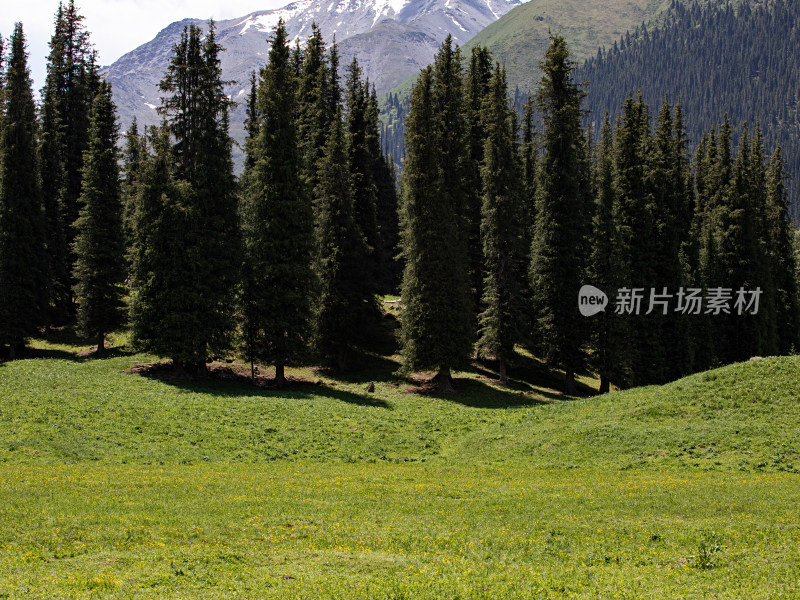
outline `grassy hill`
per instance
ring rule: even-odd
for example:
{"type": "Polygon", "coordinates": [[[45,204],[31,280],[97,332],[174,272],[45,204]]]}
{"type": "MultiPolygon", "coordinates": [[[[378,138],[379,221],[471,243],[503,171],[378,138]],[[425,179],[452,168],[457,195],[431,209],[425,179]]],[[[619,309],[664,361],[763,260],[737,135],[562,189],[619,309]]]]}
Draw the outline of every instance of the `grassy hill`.
{"type": "Polygon", "coordinates": [[[511,89],[517,86],[523,91],[535,89],[540,78],[538,66],[549,44],[549,32],[560,33],[567,41],[574,61],[582,63],[584,59],[594,56],[600,47],[611,46],[629,31],[644,23],[651,23],[661,12],[670,8],[671,0],[613,0],[605,2],[588,2],[584,0],[565,0],[558,2],[547,0],[529,0],[487,27],[465,45],[465,51],[469,52],[472,47],[485,46],[491,50],[494,59],[506,65],[508,82],[511,89]]]}
{"type": "Polygon", "coordinates": [[[240,381],[164,379],[125,372],[149,357],[119,351],[107,359],[80,358],[73,346],[36,342],[38,358],[0,364],[0,597],[167,598],[529,599],[534,598],[794,598],[800,593],[800,488],[798,478],[800,359],[793,357],[756,360],[703,373],[663,386],[570,399],[555,392],[559,376],[528,356],[519,361],[510,388],[497,387],[490,364],[457,374],[458,394],[441,397],[417,393],[423,383],[396,375],[396,356],[364,356],[360,369],[344,377],[299,368],[288,374],[301,381],[284,391],[257,388],[240,381]],[[364,390],[374,380],[375,393],[364,390]]]}

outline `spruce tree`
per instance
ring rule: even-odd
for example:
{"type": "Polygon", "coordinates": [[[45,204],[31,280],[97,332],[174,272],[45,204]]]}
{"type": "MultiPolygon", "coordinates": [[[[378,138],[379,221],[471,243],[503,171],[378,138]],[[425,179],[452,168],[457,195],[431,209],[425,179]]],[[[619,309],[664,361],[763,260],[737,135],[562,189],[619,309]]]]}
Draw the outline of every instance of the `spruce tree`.
{"type": "Polygon", "coordinates": [[[77,258],[73,271],[77,304],[77,320],[80,331],[97,338],[97,355],[104,353],[104,335],[123,324],[123,283],[125,276],[125,247],[123,231],[121,193],[117,155],[118,128],[110,83],[102,82],[91,110],[89,145],[84,158],[83,189],[80,199],[81,209],[75,225],[76,233],[73,249],[77,258]]]}
{"type": "MultiPolygon", "coordinates": [[[[592,285],[610,294],[621,284],[619,270],[615,265],[617,237],[615,219],[616,191],[614,174],[613,135],[608,113],[606,112],[602,126],[600,143],[594,167],[595,195],[595,205],[593,217],[592,240],[589,280],[592,285]]],[[[620,381],[618,362],[620,352],[617,319],[612,308],[607,306],[606,310],[594,317],[592,323],[592,346],[594,350],[590,362],[600,377],[600,394],[609,392],[611,379],[620,381]]]]}
{"type": "Polygon", "coordinates": [[[192,231],[198,219],[194,191],[189,183],[175,178],[169,129],[163,127],[150,129],[149,140],[154,154],[147,156],[143,167],[136,203],[130,317],[133,342],[156,355],[170,357],[178,369],[196,373],[207,357],[207,350],[199,344],[196,332],[204,331],[202,300],[190,292],[201,258],[187,243],[187,233],[192,231]]]}
{"type": "Polygon", "coordinates": [[[437,55],[433,66],[421,73],[412,93],[411,107],[407,121],[406,144],[401,223],[402,252],[405,263],[402,288],[403,307],[401,336],[405,366],[413,370],[436,369],[439,391],[452,391],[451,370],[466,363],[471,353],[474,330],[474,317],[469,264],[466,177],[467,156],[465,152],[467,127],[463,102],[463,87],[460,52],[448,36],[437,55]]]}
{"type": "Polygon", "coordinates": [[[384,156],[381,146],[379,127],[379,104],[374,85],[369,96],[366,114],[366,144],[371,162],[372,178],[376,186],[376,219],[380,244],[376,261],[379,273],[377,284],[379,293],[392,294],[398,292],[402,271],[401,265],[396,258],[399,242],[398,199],[393,159],[384,156]]]}
{"type": "Polygon", "coordinates": [[[51,321],[62,325],[74,316],[75,306],[72,290],[74,282],[71,273],[75,257],[71,249],[75,231],[72,225],[78,217],[82,180],[83,156],[88,144],[89,113],[99,85],[98,69],[88,35],[74,0],[59,4],[55,22],[55,30],[50,42],[46,81],[41,93],[41,142],[40,149],[44,205],[47,218],[47,244],[51,285],[50,289],[51,321]]]}
{"type": "MultiPolygon", "coordinates": [[[[653,284],[656,294],[661,294],[666,287],[667,294],[674,295],[685,282],[681,254],[682,245],[688,233],[684,229],[683,211],[686,200],[685,178],[683,158],[680,154],[680,143],[676,138],[672,108],[665,99],[659,111],[649,153],[646,157],[645,183],[652,212],[656,236],[653,246],[653,284]]],[[[688,321],[681,315],[674,315],[668,304],[666,313],[655,307],[649,319],[646,335],[659,339],[660,344],[652,344],[652,361],[656,365],[647,380],[652,383],[661,383],[679,378],[689,371],[691,359],[688,341],[688,321]]]]}
{"type": "Polygon", "coordinates": [[[330,89],[331,77],[323,39],[319,27],[314,23],[302,55],[299,82],[297,89],[297,109],[298,115],[297,136],[301,151],[303,177],[308,188],[312,193],[316,189],[318,165],[324,152],[329,124],[334,115],[330,114],[332,93],[330,89]]]}
{"type": "Polygon", "coordinates": [[[523,187],[524,191],[525,227],[524,232],[526,247],[531,248],[535,218],[536,180],[537,158],[538,152],[536,134],[533,121],[534,105],[533,99],[529,96],[523,108],[521,143],[519,147],[521,158],[523,187]]]}
{"type": "Polygon", "coordinates": [[[44,324],[47,298],[47,266],[45,248],[44,217],[38,166],[36,140],[36,115],[22,24],[17,22],[11,38],[5,86],[0,95],[2,106],[0,110],[0,343],[9,345],[9,358],[14,358],[17,349],[44,324]]]}
{"type": "Polygon", "coordinates": [[[328,139],[318,175],[315,233],[315,269],[319,282],[315,313],[314,344],[316,352],[326,360],[333,360],[339,370],[345,370],[347,350],[361,341],[359,334],[364,328],[365,320],[374,316],[374,296],[364,294],[364,265],[368,255],[368,247],[355,219],[354,187],[349,166],[348,151],[341,114],[337,113],[336,117],[331,124],[328,139]]]}
{"type": "Polygon", "coordinates": [[[311,265],[313,245],[313,217],[310,200],[301,175],[302,155],[299,151],[295,116],[297,109],[297,80],[291,60],[284,23],[280,20],[272,37],[268,64],[262,69],[258,97],[259,126],[257,139],[249,148],[254,160],[244,193],[242,211],[245,265],[243,304],[246,331],[252,357],[276,364],[276,384],[285,386],[284,366],[302,360],[309,341],[311,301],[314,279],[311,265]]]}
{"type": "MultiPolygon", "coordinates": [[[[651,289],[661,294],[664,284],[659,283],[656,270],[659,259],[656,241],[658,237],[653,192],[653,182],[649,181],[647,158],[650,154],[652,145],[649,110],[640,93],[636,99],[630,95],[625,101],[615,132],[615,171],[617,195],[616,215],[618,238],[616,264],[619,270],[621,287],[640,290],[640,295],[649,294],[651,289]]],[[[622,354],[618,356],[619,384],[623,386],[651,383],[662,379],[659,349],[652,341],[659,333],[659,315],[647,313],[649,301],[649,297],[641,299],[642,307],[638,314],[629,314],[618,320],[618,330],[625,341],[619,345],[622,354]]]]}
{"type": "Polygon", "coordinates": [[[348,150],[349,154],[348,161],[353,189],[355,206],[355,220],[367,246],[367,250],[362,267],[362,276],[365,295],[373,296],[377,291],[377,282],[380,275],[380,258],[381,242],[378,229],[377,214],[377,187],[374,177],[374,164],[375,158],[372,154],[373,149],[368,138],[370,134],[368,122],[370,105],[369,89],[361,79],[362,72],[355,57],[348,67],[345,83],[345,94],[347,109],[347,127],[349,138],[348,150]]]}
{"type": "Polygon", "coordinates": [[[536,98],[543,119],[542,152],[537,182],[536,222],[531,253],[530,276],[537,342],[547,362],[565,371],[565,394],[576,394],[575,373],[586,365],[583,347],[587,334],[587,324],[577,312],[575,304],[583,279],[588,258],[587,242],[591,220],[590,211],[590,180],[586,143],[581,126],[581,101],[584,95],[572,78],[573,67],[564,37],[551,35],[551,43],[541,64],[542,78],[536,98]]]}
{"type": "Polygon", "coordinates": [[[138,193],[138,183],[141,177],[141,173],[147,150],[145,136],[139,134],[137,119],[134,117],[129,128],[125,134],[125,143],[122,158],[122,186],[123,228],[126,247],[126,255],[131,258],[134,236],[136,201],[138,193]]]}
{"type": "Polygon", "coordinates": [[[481,169],[484,158],[485,141],[488,134],[482,117],[484,101],[490,93],[490,85],[493,75],[491,54],[486,47],[474,47],[471,52],[470,61],[466,76],[465,87],[465,106],[467,122],[468,167],[466,171],[467,180],[465,184],[467,195],[466,216],[468,220],[471,281],[474,293],[475,307],[482,300],[485,275],[481,233],[483,196],[482,191],[483,181],[481,169]]]}
{"type": "Polygon", "coordinates": [[[785,182],[785,175],[781,148],[777,147],[770,157],[766,181],[767,210],[766,214],[767,222],[766,239],[776,292],[776,316],[778,353],[787,354],[796,350],[800,345],[798,341],[800,334],[800,314],[798,306],[798,287],[796,275],[797,263],[793,249],[794,242],[791,222],[788,213],[789,205],[785,182]]]}
{"type": "Polygon", "coordinates": [[[481,112],[482,127],[486,135],[480,172],[483,192],[480,229],[483,254],[483,269],[484,277],[480,309],[478,349],[480,355],[498,360],[500,383],[508,383],[507,364],[513,355],[515,343],[521,341],[523,332],[520,326],[525,313],[523,287],[527,250],[525,246],[523,190],[519,163],[516,154],[516,122],[514,112],[508,107],[505,71],[498,63],[494,70],[481,112]]]}
{"type": "MultiPolygon", "coordinates": [[[[239,249],[238,219],[231,153],[232,141],[228,134],[228,114],[230,102],[224,93],[219,58],[220,47],[216,40],[212,21],[204,41],[198,28],[194,26],[185,29],[174,49],[170,65],[159,87],[166,93],[159,111],[165,115],[165,126],[174,140],[170,152],[160,149],[156,164],[166,160],[170,163],[168,174],[154,178],[164,183],[175,198],[175,205],[164,209],[163,229],[154,234],[155,240],[168,229],[176,237],[167,244],[150,249],[157,257],[150,265],[160,270],[162,261],[176,272],[159,282],[171,289],[158,289],[155,284],[145,283],[147,272],[136,271],[141,289],[137,301],[152,311],[165,310],[158,320],[172,323],[171,327],[153,328],[141,323],[134,330],[148,331],[148,335],[138,340],[145,348],[173,358],[177,367],[197,372],[203,372],[208,355],[228,349],[234,324],[233,296],[238,279],[239,249]],[[159,303],[157,298],[162,294],[179,296],[184,301],[159,303]],[[180,256],[175,255],[175,247],[181,248],[180,256]]],[[[147,222],[137,218],[138,224],[148,227],[147,222]]],[[[145,314],[141,309],[133,315],[145,314]]]]}

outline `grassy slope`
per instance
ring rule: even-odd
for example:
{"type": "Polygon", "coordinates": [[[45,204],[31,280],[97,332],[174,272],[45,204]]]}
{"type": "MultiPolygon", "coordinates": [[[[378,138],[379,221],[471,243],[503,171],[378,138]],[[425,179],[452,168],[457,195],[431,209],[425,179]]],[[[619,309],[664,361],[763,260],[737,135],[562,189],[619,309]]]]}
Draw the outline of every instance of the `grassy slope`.
{"type": "MultiPolygon", "coordinates": [[[[540,78],[539,65],[549,44],[549,31],[562,34],[567,41],[573,59],[578,62],[594,55],[600,46],[610,46],[628,31],[634,29],[643,22],[649,23],[661,12],[669,8],[670,0],[613,0],[605,2],[591,2],[584,0],[531,0],[514,9],[486,28],[464,45],[464,54],[468,57],[471,47],[486,46],[491,50],[494,59],[506,65],[508,82],[512,91],[516,85],[523,91],[535,89],[540,78]]],[[[389,92],[404,97],[410,95],[416,74],[389,92]]]]}
{"type": "Polygon", "coordinates": [[[505,63],[510,87],[518,84],[521,90],[534,89],[538,83],[539,75],[538,66],[549,44],[549,31],[562,34],[568,43],[573,59],[580,62],[596,53],[600,46],[610,46],[628,31],[644,22],[648,23],[661,12],[669,8],[670,0],[616,0],[605,2],[589,2],[585,0],[562,0],[556,3],[549,0],[530,0],[487,27],[465,45],[466,49],[476,46],[488,46],[496,60],[505,63]]]}
{"type": "Polygon", "coordinates": [[[495,387],[488,370],[459,374],[460,395],[441,398],[405,393],[410,383],[391,374],[398,365],[389,358],[373,358],[367,369],[340,379],[297,370],[294,374],[321,381],[281,393],[221,382],[168,382],[122,373],[143,356],[121,354],[104,360],[77,359],[69,347],[49,345],[39,359],[0,364],[0,597],[151,598],[598,598],[795,598],[800,577],[800,491],[796,471],[800,409],[796,400],[800,384],[798,358],[770,358],[723,368],[666,385],[583,399],[566,399],[551,391],[555,377],[529,358],[515,372],[535,384],[517,381],[511,390],[495,387]],[[363,388],[374,377],[377,392],[368,395],[363,388]]]}
{"type": "Polygon", "coordinates": [[[80,359],[63,350],[50,350],[61,358],[19,361],[0,365],[0,441],[0,461],[23,464],[128,463],[268,462],[281,459],[309,459],[327,461],[467,461],[488,464],[521,461],[534,467],[567,466],[622,468],[641,465],[753,470],[793,470],[800,465],[800,404],[795,401],[800,382],[798,358],[769,358],[692,376],[672,384],[567,401],[551,390],[560,383],[535,360],[525,357],[515,373],[525,377],[506,390],[496,385],[489,369],[460,374],[460,394],[442,398],[406,393],[412,383],[393,374],[399,365],[390,358],[373,358],[367,369],[340,378],[300,370],[295,374],[317,381],[281,393],[228,382],[162,381],[122,372],[144,357],[123,355],[102,360],[80,359]],[[375,394],[363,390],[370,379],[377,380],[375,394]]]}

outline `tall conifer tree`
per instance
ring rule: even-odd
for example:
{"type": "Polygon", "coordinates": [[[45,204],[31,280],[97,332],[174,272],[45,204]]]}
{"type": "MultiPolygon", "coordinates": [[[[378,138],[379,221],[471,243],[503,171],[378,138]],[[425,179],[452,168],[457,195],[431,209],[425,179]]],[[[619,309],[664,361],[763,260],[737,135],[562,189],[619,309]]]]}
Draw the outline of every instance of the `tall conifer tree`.
{"type": "Polygon", "coordinates": [[[486,135],[480,172],[482,180],[481,235],[484,277],[480,309],[478,349],[481,355],[497,359],[499,366],[499,380],[504,384],[508,382],[507,365],[513,354],[515,343],[521,341],[523,332],[521,325],[525,313],[522,287],[527,260],[524,232],[525,225],[522,181],[516,153],[516,118],[508,106],[505,70],[498,63],[494,70],[481,112],[481,122],[486,135]]]}
{"type": "MultiPolygon", "coordinates": [[[[151,250],[161,254],[159,259],[176,271],[162,282],[170,289],[158,289],[145,283],[149,273],[140,271],[136,273],[142,286],[137,301],[156,313],[163,307],[164,313],[158,316],[159,321],[172,323],[171,327],[149,328],[143,324],[137,329],[151,333],[139,341],[146,347],[173,358],[177,367],[203,372],[207,356],[228,348],[234,324],[233,296],[238,279],[239,249],[238,219],[228,123],[229,99],[224,95],[219,56],[221,48],[216,41],[213,21],[204,40],[199,29],[193,25],[185,29],[179,42],[174,46],[172,59],[159,88],[167,94],[162,100],[161,113],[165,115],[165,125],[173,139],[173,147],[167,154],[162,148],[160,160],[171,161],[166,185],[175,195],[175,206],[168,209],[163,222],[165,228],[173,228],[174,238],[167,247],[156,247],[151,250]],[[182,302],[157,302],[160,294],[173,295],[182,298],[182,302]],[[174,246],[181,247],[181,256],[174,256],[174,246]]],[[[147,228],[147,223],[139,219],[139,224],[147,228]]]]}
{"type": "Polygon", "coordinates": [[[784,180],[785,176],[782,153],[782,149],[778,147],[771,155],[766,178],[766,240],[769,260],[776,291],[775,305],[776,309],[777,349],[780,354],[787,354],[797,349],[799,345],[800,327],[800,310],[798,306],[798,288],[795,274],[797,270],[796,259],[793,250],[793,234],[788,212],[789,204],[784,180]]]}
{"type": "Polygon", "coordinates": [[[291,60],[284,24],[279,21],[272,38],[268,65],[262,68],[258,99],[260,124],[257,140],[249,147],[255,158],[244,192],[242,212],[245,249],[245,278],[243,304],[247,332],[253,357],[276,364],[276,384],[286,384],[284,366],[302,359],[309,341],[311,298],[314,281],[311,263],[313,244],[313,218],[310,200],[301,175],[302,156],[298,150],[298,136],[295,121],[297,106],[297,80],[291,60]]]}
{"type": "Polygon", "coordinates": [[[537,342],[546,361],[566,371],[565,393],[576,394],[575,373],[586,365],[583,347],[587,334],[587,326],[575,307],[588,259],[588,238],[591,220],[590,180],[587,146],[581,126],[581,100],[584,94],[573,81],[574,64],[570,60],[566,42],[562,36],[551,36],[551,42],[541,66],[543,74],[536,100],[543,117],[542,153],[537,182],[536,223],[533,240],[530,270],[537,342]]]}
{"type": "Polygon", "coordinates": [[[59,4],[55,22],[55,30],[50,42],[46,81],[41,93],[41,144],[40,149],[44,205],[47,218],[47,242],[51,285],[50,289],[51,321],[63,324],[74,315],[75,307],[72,289],[74,282],[71,273],[75,257],[71,249],[75,231],[72,226],[78,216],[82,181],[83,156],[88,144],[89,113],[99,85],[98,69],[86,29],[74,1],[59,4]]]}
{"type": "Polygon", "coordinates": [[[72,273],[76,281],[77,316],[79,328],[86,334],[97,338],[97,354],[103,354],[105,334],[123,324],[122,284],[125,277],[125,247],[123,229],[121,195],[117,150],[118,128],[110,83],[102,82],[91,111],[89,145],[84,158],[83,189],[80,199],[81,209],[75,225],[76,231],[74,250],[77,259],[72,273]]]}
{"type": "MultiPolygon", "coordinates": [[[[613,143],[613,135],[608,113],[606,112],[601,131],[601,138],[594,167],[595,195],[595,207],[593,217],[592,244],[590,267],[590,280],[591,284],[608,293],[613,293],[621,283],[619,270],[615,264],[617,238],[615,218],[616,192],[614,172],[613,143]]],[[[595,317],[592,322],[592,344],[594,351],[590,361],[600,377],[600,393],[610,392],[610,383],[612,379],[619,381],[619,367],[617,363],[621,351],[616,316],[610,307],[595,317]]]]}
{"type": "Polygon", "coordinates": [[[412,102],[407,122],[405,167],[403,175],[402,246],[405,263],[402,288],[403,313],[401,335],[405,365],[413,370],[436,369],[439,391],[452,391],[451,370],[466,363],[471,353],[475,322],[470,277],[468,244],[467,195],[465,188],[467,157],[465,152],[467,128],[463,103],[463,83],[460,52],[448,36],[437,55],[433,66],[422,72],[412,94],[412,102]]]}
{"type": "Polygon", "coordinates": [[[347,144],[340,112],[331,124],[328,139],[318,175],[315,247],[315,268],[319,282],[319,292],[315,311],[314,344],[317,352],[325,359],[332,359],[340,370],[346,369],[347,350],[358,342],[366,320],[373,317],[375,300],[373,295],[364,293],[364,267],[368,254],[366,242],[356,222],[353,182],[349,165],[347,144]]]}
{"type": "Polygon", "coordinates": [[[368,88],[362,80],[362,72],[355,57],[348,67],[345,83],[345,93],[347,109],[347,128],[350,141],[348,145],[350,173],[354,195],[355,209],[354,216],[359,229],[367,245],[367,251],[362,268],[362,274],[364,290],[367,295],[374,295],[377,291],[377,284],[380,273],[381,242],[378,229],[377,212],[377,187],[374,177],[374,157],[371,153],[373,149],[368,138],[370,134],[368,121],[370,106],[370,100],[368,88]]]}
{"type": "Polygon", "coordinates": [[[470,61],[466,76],[465,87],[465,104],[468,131],[467,138],[469,166],[466,170],[467,180],[465,186],[467,194],[466,216],[468,220],[471,282],[474,292],[474,300],[476,307],[482,299],[485,275],[481,236],[483,195],[482,196],[483,182],[481,168],[484,158],[485,141],[488,134],[482,115],[484,101],[490,93],[490,85],[493,75],[492,56],[486,47],[476,47],[471,50],[470,61]]]}
{"type": "Polygon", "coordinates": [[[22,24],[17,22],[11,39],[5,87],[0,95],[2,106],[0,110],[0,343],[9,345],[9,357],[14,358],[16,350],[44,324],[47,298],[47,266],[45,248],[44,218],[36,148],[36,115],[22,24]]]}

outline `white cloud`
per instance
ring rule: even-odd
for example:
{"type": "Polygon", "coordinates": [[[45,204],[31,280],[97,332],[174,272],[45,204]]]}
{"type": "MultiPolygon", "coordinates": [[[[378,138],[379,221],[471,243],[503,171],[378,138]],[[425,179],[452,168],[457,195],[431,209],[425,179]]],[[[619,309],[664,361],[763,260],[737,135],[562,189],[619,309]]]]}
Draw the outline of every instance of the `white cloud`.
{"type": "MultiPolygon", "coordinates": [[[[174,21],[189,17],[205,19],[212,18],[219,20],[243,16],[251,12],[281,7],[292,0],[77,0],[76,3],[98,54],[100,65],[108,65],[127,52],[152,39],[162,29],[174,21]]],[[[29,61],[36,91],[44,84],[46,57],[49,52],[48,43],[53,32],[54,19],[58,6],[58,0],[29,0],[13,3],[3,0],[4,5],[0,14],[0,34],[5,40],[11,35],[15,22],[22,21],[28,45],[29,61]]]]}

